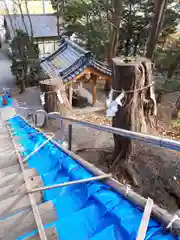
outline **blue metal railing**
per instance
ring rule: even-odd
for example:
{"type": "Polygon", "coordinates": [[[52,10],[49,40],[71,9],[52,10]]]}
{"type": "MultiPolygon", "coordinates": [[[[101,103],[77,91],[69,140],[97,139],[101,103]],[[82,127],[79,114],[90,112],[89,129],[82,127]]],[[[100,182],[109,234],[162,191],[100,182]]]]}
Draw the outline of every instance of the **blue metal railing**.
{"type": "MultiPolygon", "coordinates": [[[[38,110],[38,111],[27,108],[19,107],[17,109],[21,110],[26,111],[26,116],[28,111],[32,114],[37,116],[37,114],[42,113],[44,114],[44,120],[51,119],[59,120],[63,121],[67,121],[73,124],[78,124],[82,126],[87,127],[101,131],[107,132],[109,133],[118,135],[129,138],[129,139],[136,140],[147,143],[173,150],[180,151],[180,141],[163,138],[136,132],[131,131],[123,129],[111,127],[112,126],[107,126],[90,123],[83,121],[78,120],[68,117],[63,116],[58,113],[54,112],[55,113],[47,113],[43,110],[38,110]]],[[[34,118],[32,119],[36,119],[38,118],[34,118]]]]}

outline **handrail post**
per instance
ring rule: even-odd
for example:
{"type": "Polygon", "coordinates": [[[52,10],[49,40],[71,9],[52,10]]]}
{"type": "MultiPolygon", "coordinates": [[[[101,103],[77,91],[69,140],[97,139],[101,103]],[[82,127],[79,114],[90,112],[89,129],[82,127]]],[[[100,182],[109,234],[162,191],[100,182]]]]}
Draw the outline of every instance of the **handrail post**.
{"type": "Polygon", "coordinates": [[[63,141],[64,139],[64,124],[63,119],[56,119],[58,127],[59,127],[60,131],[60,136],[59,137],[60,141],[63,141]]]}
{"type": "Polygon", "coordinates": [[[70,150],[71,152],[72,148],[72,124],[69,124],[68,127],[68,150],[70,150]]]}

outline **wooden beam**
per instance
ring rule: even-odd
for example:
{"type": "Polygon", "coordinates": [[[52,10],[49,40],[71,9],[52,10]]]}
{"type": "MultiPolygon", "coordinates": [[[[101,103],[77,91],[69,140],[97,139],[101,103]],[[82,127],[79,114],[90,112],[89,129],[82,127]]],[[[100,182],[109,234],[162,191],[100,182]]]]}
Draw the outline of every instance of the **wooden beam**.
{"type": "MultiPolygon", "coordinates": [[[[41,240],[47,240],[47,238],[44,229],[41,217],[39,212],[38,209],[34,195],[35,194],[28,194],[31,206],[33,213],[38,229],[38,230],[40,237],[41,240]]],[[[27,175],[25,174],[25,170],[22,159],[20,154],[17,150],[16,144],[13,138],[13,136],[11,132],[8,127],[9,127],[7,123],[7,129],[8,129],[14,146],[19,163],[23,174],[26,187],[27,191],[29,188],[29,184],[27,175]]]]}
{"type": "Polygon", "coordinates": [[[102,79],[104,81],[105,80],[112,81],[112,76],[107,75],[102,73],[95,69],[91,67],[89,67],[88,70],[89,72],[97,76],[102,77],[101,81],[102,79]]]}
{"type": "Polygon", "coordinates": [[[144,240],[146,236],[146,233],[148,226],[151,214],[153,206],[154,203],[152,199],[148,198],[146,204],[143,215],[140,225],[137,236],[136,240],[144,240]]]}
{"type": "Polygon", "coordinates": [[[75,77],[72,81],[78,80],[79,79],[85,75],[85,74],[90,73],[89,69],[88,68],[86,69],[81,73],[75,77]]]}
{"type": "Polygon", "coordinates": [[[69,84],[68,88],[69,92],[68,96],[69,94],[69,101],[72,106],[72,103],[73,92],[73,88],[72,84],[73,83],[69,84]]]}
{"type": "Polygon", "coordinates": [[[94,105],[96,103],[97,95],[96,83],[97,77],[96,75],[92,75],[92,105],[94,105]]]}
{"type": "Polygon", "coordinates": [[[79,83],[79,84],[78,88],[81,89],[83,88],[83,84],[81,80],[79,83]]]}

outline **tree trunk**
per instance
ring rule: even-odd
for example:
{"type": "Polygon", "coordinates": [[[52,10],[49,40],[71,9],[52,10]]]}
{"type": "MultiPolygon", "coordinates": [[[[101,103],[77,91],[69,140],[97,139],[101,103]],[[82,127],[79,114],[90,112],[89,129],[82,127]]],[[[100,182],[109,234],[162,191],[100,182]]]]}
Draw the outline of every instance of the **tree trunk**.
{"type": "Polygon", "coordinates": [[[97,76],[92,74],[92,105],[95,105],[97,98],[97,85],[96,87],[97,80],[97,76]]]}
{"type": "Polygon", "coordinates": [[[140,31],[139,31],[136,36],[135,42],[134,43],[133,56],[135,57],[137,55],[139,42],[140,38],[140,31]]]}
{"type": "Polygon", "coordinates": [[[72,106],[73,90],[73,88],[72,84],[73,83],[69,84],[68,89],[68,96],[70,105],[72,106]]]}
{"type": "Polygon", "coordinates": [[[20,81],[20,86],[19,84],[20,89],[20,93],[23,93],[24,92],[26,87],[25,86],[25,75],[24,68],[22,68],[22,73],[19,78],[21,79],[19,79],[20,81]]]}
{"type": "MultiPolygon", "coordinates": [[[[121,0],[112,0],[112,7],[114,11],[112,14],[112,18],[113,26],[111,26],[111,30],[109,42],[108,55],[108,63],[111,69],[112,67],[112,58],[116,57],[117,51],[119,44],[120,26],[121,17],[122,5],[121,0]]],[[[108,93],[111,87],[111,84],[113,84],[109,81],[107,79],[104,88],[104,90],[108,93]]]]}
{"type": "MultiPolygon", "coordinates": [[[[26,25],[26,24],[23,12],[21,4],[21,2],[22,1],[18,0],[18,6],[20,11],[21,19],[22,17],[22,22],[25,28],[26,33],[28,33],[29,35],[28,29],[26,25]]],[[[16,21],[16,20],[15,19],[15,21],[16,21]]]]}
{"type": "MultiPolygon", "coordinates": [[[[118,92],[114,91],[113,98],[114,100],[118,96],[123,89],[125,92],[125,96],[123,100],[123,106],[118,106],[118,110],[115,117],[113,118],[112,125],[113,127],[140,132],[147,132],[147,125],[153,126],[149,123],[151,123],[153,118],[156,113],[156,104],[154,91],[152,85],[152,79],[151,62],[145,58],[141,58],[134,60],[129,60],[129,61],[118,58],[114,58],[113,61],[113,65],[114,75],[112,83],[112,88],[118,92]]],[[[130,159],[133,152],[133,144],[132,140],[123,137],[118,135],[114,135],[114,141],[115,145],[112,158],[111,160],[112,168],[116,170],[119,165],[128,168],[127,164],[130,159]]]]}
{"type": "Polygon", "coordinates": [[[29,1],[25,0],[25,5],[27,14],[29,21],[30,29],[31,37],[30,35],[32,42],[33,40],[33,28],[31,19],[28,6],[28,2],[29,1]]]}
{"type": "Polygon", "coordinates": [[[47,79],[49,80],[41,81],[40,84],[40,88],[43,94],[44,92],[45,96],[45,103],[44,108],[46,112],[58,112],[63,115],[70,115],[71,113],[71,106],[68,100],[63,83],[58,79],[47,79]],[[59,100],[58,95],[60,95],[60,99],[59,100]]]}
{"type": "Polygon", "coordinates": [[[180,62],[180,52],[176,57],[174,61],[170,64],[170,66],[168,70],[168,79],[171,79],[175,73],[178,66],[180,62]]]}
{"type": "Polygon", "coordinates": [[[25,82],[23,78],[20,80],[20,93],[23,93],[25,90],[25,82]]]}
{"type": "Polygon", "coordinates": [[[56,11],[57,17],[57,33],[59,37],[60,35],[60,20],[59,22],[60,17],[59,14],[60,16],[59,8],[59,4],[57,7],[57,13],[56,11]]]}
{"type": "Polygon", "coordinates": [[[168,0],[154,0],[155,9],[153,19],[152,17],[152,22],[150,28],[148,40],[147,44],[146,55],[147,58],[152,59],[154,54],[154,52],[159,35],[161,31],[164,20],[165,13],[167,6],[168,0]]]}
{"type": "Polygon", "coordinates": [[[174,107],[172,114],[172,118],[174,119],[178,118],[178,114],[180,110],[180,96],[179,96],[174,107]]]}

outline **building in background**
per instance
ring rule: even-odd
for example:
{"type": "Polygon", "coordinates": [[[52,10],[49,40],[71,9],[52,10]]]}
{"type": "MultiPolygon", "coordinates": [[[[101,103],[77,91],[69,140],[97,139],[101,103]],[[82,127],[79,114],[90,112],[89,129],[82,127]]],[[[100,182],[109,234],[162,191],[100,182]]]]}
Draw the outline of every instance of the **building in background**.
{"type": "Polygon", "coordinates": [[[0,17],[0,49],[2,46],[2,44],[5,40],[6,31],[4,25],[4,18],[1,14],[0,17]]]}
{"type": "MultiPolygon", "coordinates": [[[[60,36],[58,36],[57,23],[57,19],[56,15],[52,14],[40,14],[26,15],[28,14],[23,15],[23,17],[20,15],[14,15],[10,14],[12,15],[5,15],[4,18],[4,22],[7,35],[10,40],[14,38],[16,30],[23,30],[24,32],[28,32],[28,36],[33,36],[34,40],[38,45],[40,53],[40,55],[46,55],[51,53],[57,50],[59,46],[59,42],[60,36]],[[32,28],[31,26],[32,23],[32,28]]],[[[60,24],[59,23],[61,29],[61,27],[62,19],[59,20],[60,24]]],[[[61,30],[60,28],[60,32],[61,34],[61,30]]]]}
{"type": "MultiPolygon", "coordinates": [[[[27,14],[27,12],[26,3],[28,6],[28,10],[30,14],[42,14],[46,13],[49,14],[54,12],[52,5],[50,0],[29,0],[27,1],[20,1],[21,5],[21,9],[23,14],[27,14]]],[[[21,14],[21,13],[18,2],[10,0],[0,0],[0,15],[15,14],[21,14]]]]}

